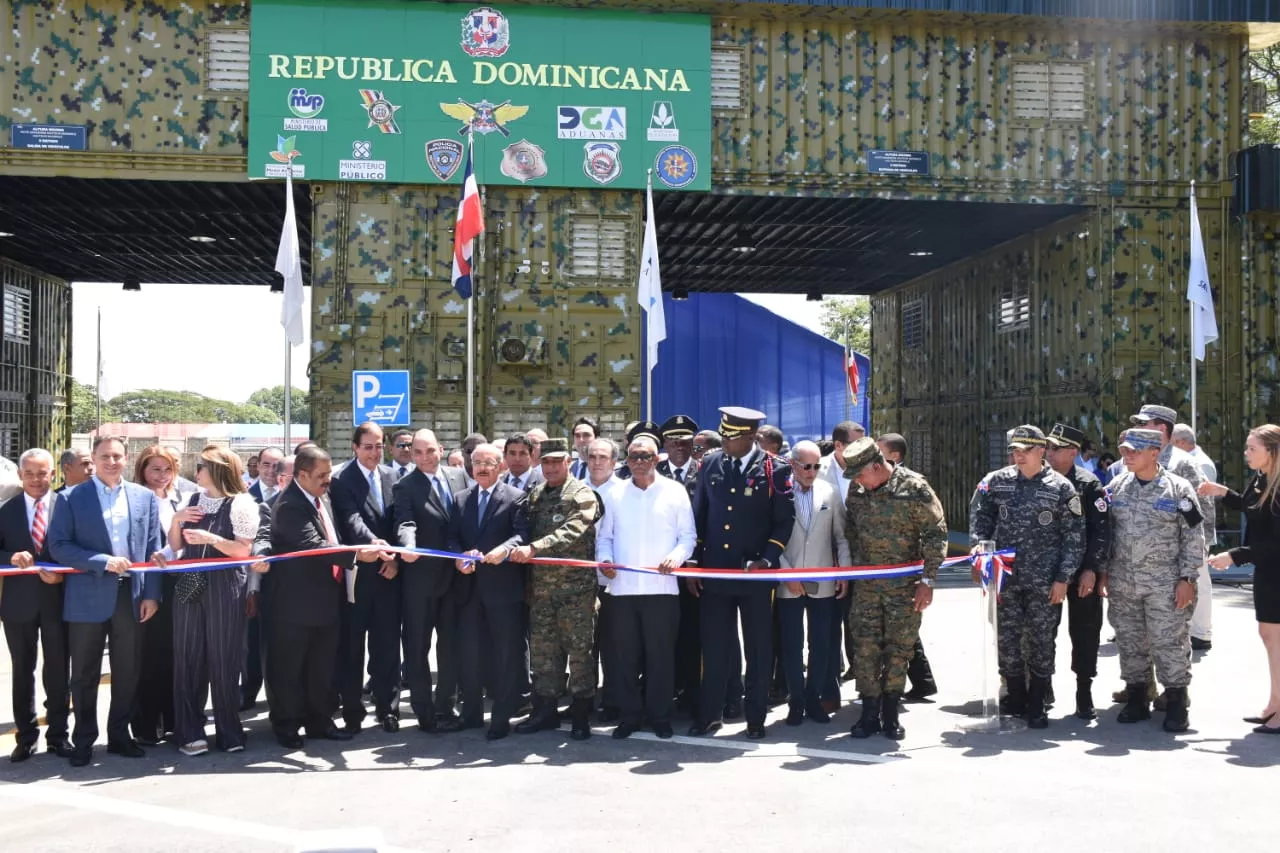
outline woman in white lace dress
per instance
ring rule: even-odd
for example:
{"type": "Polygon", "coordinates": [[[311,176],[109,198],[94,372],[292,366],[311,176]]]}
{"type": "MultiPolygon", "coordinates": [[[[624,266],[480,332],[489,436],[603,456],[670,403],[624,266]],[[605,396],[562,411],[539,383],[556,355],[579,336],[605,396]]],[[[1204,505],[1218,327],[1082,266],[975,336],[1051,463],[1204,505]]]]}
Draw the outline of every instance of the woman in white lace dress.
{"type": "MultiPolygon", "coordinates": [[[[246,568],[178,573],[172,606],[174,614],[174,696],[177,725],[174,736],[184,755],[199,755],[208,751],[205,729],[205,700],[212,693],[216,747],[232,753],[244,749],[245,735],[239,716],[239,680],[242,662],[245,609],[246,568]]],[[[170,547],[184,559],[247,558],[259,523],[259,507],[245,489],[239,457],[221,447],[209,446],[201,452],[195,477],[201,489],[174,517],[169,530],[170,547]]]]}

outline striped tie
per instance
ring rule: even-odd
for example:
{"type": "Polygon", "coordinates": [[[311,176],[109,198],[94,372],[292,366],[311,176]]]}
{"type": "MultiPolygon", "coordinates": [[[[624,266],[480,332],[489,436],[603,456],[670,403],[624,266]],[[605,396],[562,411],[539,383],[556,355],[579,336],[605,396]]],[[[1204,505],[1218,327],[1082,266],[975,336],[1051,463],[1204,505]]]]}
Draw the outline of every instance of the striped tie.
{"type": "Polygon", "coordinates": [[[35,503],[34,519],[31,530],[31,536],[34,548],[34,553],[38,555],[42,549],[46,534],[46,524],[44,514],[44,501],[40,500],[35,503]]]}

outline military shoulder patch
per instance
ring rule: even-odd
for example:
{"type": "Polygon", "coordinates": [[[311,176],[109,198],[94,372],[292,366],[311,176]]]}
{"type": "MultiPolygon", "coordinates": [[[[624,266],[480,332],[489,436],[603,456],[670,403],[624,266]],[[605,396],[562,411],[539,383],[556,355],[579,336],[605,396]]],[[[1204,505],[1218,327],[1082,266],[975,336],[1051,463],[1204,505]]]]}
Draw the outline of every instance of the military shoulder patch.
{"type": "Polygon", "coordinates": [[[1070,510],[1074,515],[1079,516],[1083,514],[1081,501],[1078,495],[1073,495],[1068,502],[1068,506],[1070,510]]]}
{"type": "Polygon", "coordinates": [[[1106,513],[1108,510],[1108,503],[1105,498],[1099,497],[1094,503],[1095,508],[1102,513],[1106,513]]]}
{"type": "Polygon", "coordinates": [[[1178,504],[1178,508],[1189,527],[1194,527],[1200,524],[1203,520],[1203,516],[1201,513],[1197,502],[1187,497],[1183,497],[1178,504]]]}

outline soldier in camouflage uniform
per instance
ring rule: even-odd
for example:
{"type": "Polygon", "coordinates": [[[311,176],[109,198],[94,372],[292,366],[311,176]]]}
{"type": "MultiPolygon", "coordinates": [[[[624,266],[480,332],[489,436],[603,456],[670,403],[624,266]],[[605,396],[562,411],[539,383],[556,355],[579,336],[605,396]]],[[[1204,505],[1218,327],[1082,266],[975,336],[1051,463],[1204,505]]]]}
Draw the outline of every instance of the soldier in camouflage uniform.
{"type": "Polygon", "coordinates": [[[1114,547],[1106,572],[1110,600],[1109,617],[1116,634],[1122,676],[1127,686],[1126,704],[1117,721],[1129,723],[1151,718],[1146,689],[1153,661],[1161,682],[1166,686],[1167,708],[1164,729],[1178,733],[1188,730],[1187,691],[1191,676],[1189,628],[1200,565],[1205,558],[1202,518],[1196,493],[1187,481],[1163,468],[1158,461],[1162,443],[1160,431],[1130,428],[1120,447],[1127,470],[1110,483],[1114,547]]]}
{"type": "Polygon", "coordinates": [[[922,611],[931,604],[934,582],[945,555],[948,531],[939,499],[922,476],[886,461],[873,438],[861,437],[844,448],[844,477],[854,480],[846,499],[846,533],[853,565],[892,565],[924,561],[923,575],[900,578],[859,580],[854,586],[856,625],[854,664],[863,715],[850,731],[854,738],[865,738],[878,731],[897,741],[906,735],[898,720],[900,702],[905,685],[907,669],[918,636],[922,611]]]}
{"type": "MultiPolygon", "coordinates": [[[[514,727],[518,734],[559,728],[560,722],[557,699],[567,656],[570,673],[568,687],[571,697],[571,736],[578,741],[590,737],[589,715],[595,693],[596,669],[593,647],[597,581],[596,572],[579,567],[538,564],[531,573],[530,656],[535,692],[535,708],[529,719],[514,727]]],[[[544,439],[540,450],[545,481],[535,485],[529,492],[527,509],[531,543],[513,550],[510,560],[521,564],[534,557],[560,557],[578,560],[595,560],[595,523],[600,516],[600,504],[593,489],[569,475],[569,446],[565,439],[544,439]]]]}
{"type": "Polygon", "coordinates": [[[970,534],[974,548],[981,540],[994,540],[998,549],[1015,549],[1013,576],[1005,583],[998,605],[998,645],[999,669],[1007,684],[1007,694],[1001,703],[1001,713],[1013,716],[1025,715],[1031,728],[1044,728],[1049,724],[1044,702],[1054,668],[1054,642],[1060,606],[1084,556],[1086,528],[1080,499],[1071,483],[1044,463],[1047,442],[1041,429],[1026,424],[1015,429],[1008,443],[1016,464],[988,473],[976,488],[970,506],[970,534]]]}

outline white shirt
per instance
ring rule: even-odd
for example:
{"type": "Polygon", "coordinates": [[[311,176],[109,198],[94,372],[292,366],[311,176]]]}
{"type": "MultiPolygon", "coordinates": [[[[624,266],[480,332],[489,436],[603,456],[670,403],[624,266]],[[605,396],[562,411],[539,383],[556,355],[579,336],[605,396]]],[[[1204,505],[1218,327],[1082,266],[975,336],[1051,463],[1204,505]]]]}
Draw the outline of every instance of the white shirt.
{"type": "Polygon", "coordinates": [[[836,494],[843,501],[847,496],[851,480],[844,478],[844,470],[835,459],[835,452],[821,458],[820,463],[819,476],[824,479],[832,485],[836,494]]]}
{"type": "Polygon", "coordinates": [[[393,461],[391,465],[393,476],[393,482],[397,482],[405,476],[415,470],[415,464],[411,462],[404,465],[393,461]]]}
{"type": "Polygon", "coordinates": [[[376,471],[372,471],[356,460],[359,467],[365,480],[370,483],[370,488],[380,509],[385,510],[386,504],[384,497],[382,494],[382,489],[380,473],[376,471]]]}
{"type": "MultiPolygon", "coordinates": [[[[691,555],[697,540],[690,499],[683,485],[669,478],[656,476],[654,483],[642,490],[630,479],[622,480],[601,494],[605,504],[605,513],[597,530],[596,559],[602,562],[653,568],[669,558],[682,565],[691,555]]],[[[679,578],[672,575],[661,575],[618,570],[616,577],[608,581],[607,590],[611,595],[679,595],[679,578]]]]}
{"type": "Polygon", "coordinates": [[[262,502],[264,503],[270,500],[279,491],[279,487],[273,487],[268,485],[260,479],[258,483],[262,498],[262,502]]]}
{"type": "Polygon", "coordinates": [[[671,466],[672,479],[676,479],[678,471],[680,472],[678,482],[687,483],[690,476],[696,469],[696,464],[691,456],[683,466],[671,466]]]}
{"type": "Polygon", "coordinates": [[[49,529],[50,515],[52,504],[53,492],[49,491],[38,501],[34,499],[28,494],[24,493],[27,512],[27,526],[29,531],[32,527],[35,519],[35,508],[37,503],[43,504],[43,515],[45,526],[45,538],[47,543],[49,529]]]}

